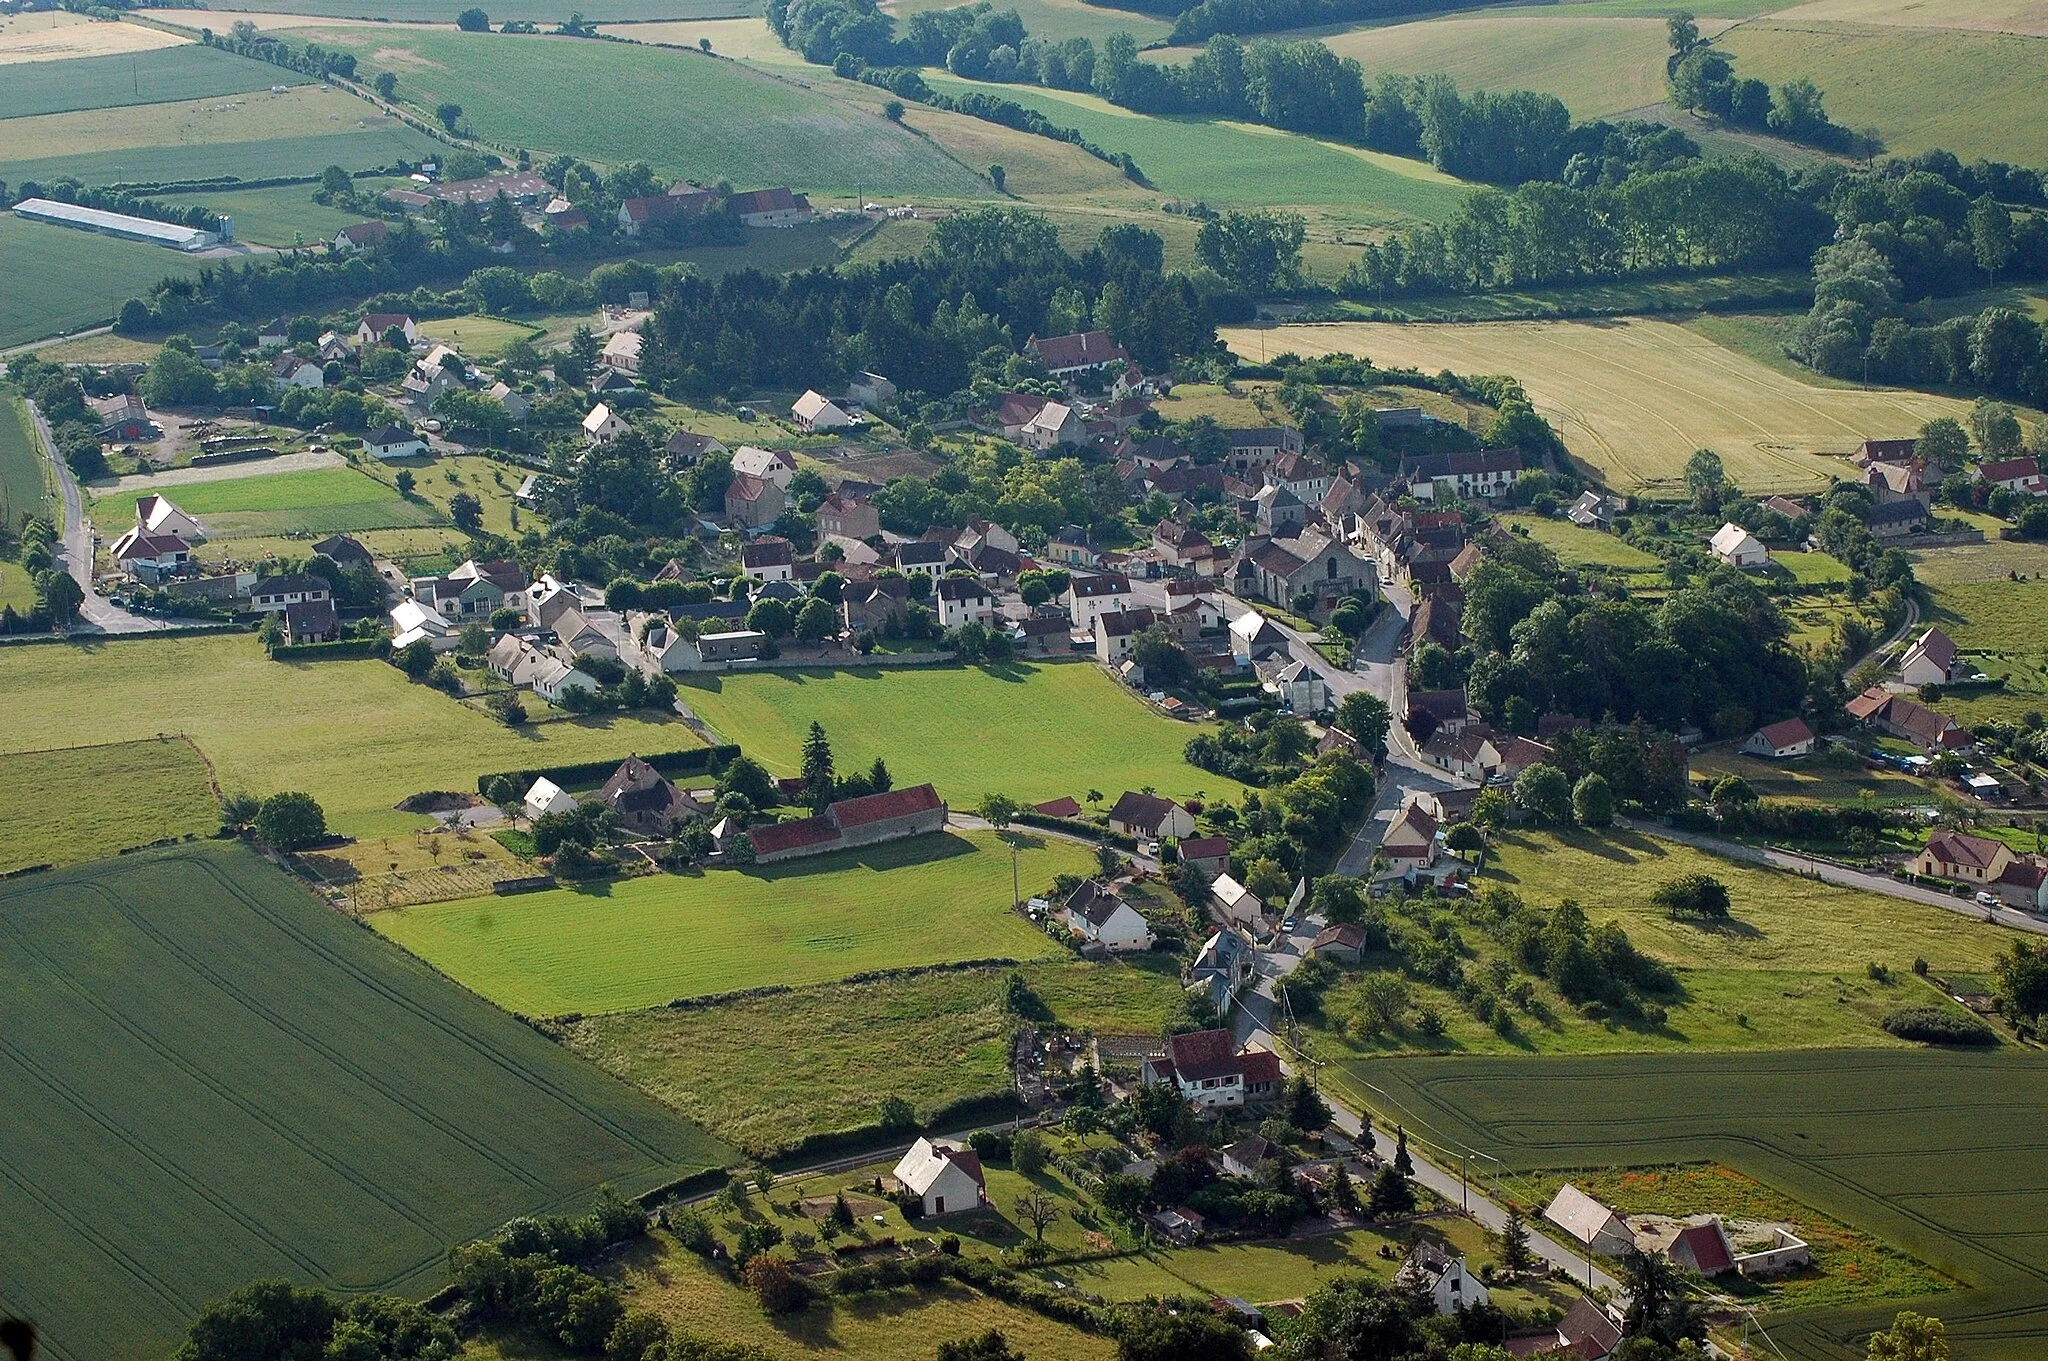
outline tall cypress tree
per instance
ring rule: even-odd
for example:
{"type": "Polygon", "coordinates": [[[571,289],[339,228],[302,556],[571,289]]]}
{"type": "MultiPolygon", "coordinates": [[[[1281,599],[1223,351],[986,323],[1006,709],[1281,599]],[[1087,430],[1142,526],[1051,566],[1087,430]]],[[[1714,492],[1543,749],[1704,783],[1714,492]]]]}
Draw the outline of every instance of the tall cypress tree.
{"type": "Polygon", "coordinates": [[[807,798],[813,813],[821,813],[832,800],[835,781],[833,755],[825,732],[819,722],[813,721],[804,744],[801,772],[807,798]]]}

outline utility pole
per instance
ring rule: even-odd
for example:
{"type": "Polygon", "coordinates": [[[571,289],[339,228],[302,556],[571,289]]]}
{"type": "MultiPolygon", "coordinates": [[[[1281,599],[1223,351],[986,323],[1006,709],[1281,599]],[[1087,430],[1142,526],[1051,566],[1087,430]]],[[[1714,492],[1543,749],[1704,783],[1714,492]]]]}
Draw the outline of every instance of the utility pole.
{"type": "Polygon", "coordinates": [[[1469,1215],[1469,1194],[1468,1167],[1470,1150],[1461,1153],[1461,1170],[1460,1174],[1461,1188],[1461,1209],[1469,1215]]]}
{"type": "Polygon", "coordinates": [[[1011,840],[1013,877],[1013,911],[1021,908],[1021,895],[1019,881],[1018,858],[1018,848],[1016,841],[1011,840]]]}

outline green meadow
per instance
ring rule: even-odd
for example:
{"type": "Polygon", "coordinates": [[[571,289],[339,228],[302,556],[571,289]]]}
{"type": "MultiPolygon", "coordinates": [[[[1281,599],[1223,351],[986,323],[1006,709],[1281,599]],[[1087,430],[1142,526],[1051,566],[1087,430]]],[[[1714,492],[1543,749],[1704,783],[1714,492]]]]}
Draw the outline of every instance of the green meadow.
{"type": "Polygon", "coordinates": [[[308,77],[273,65],[196,44],[190,44],[136,53],[10,64],[0,85],[0,119],[201,99],[266,90],[277,84],[302,85],[308,77]]]}
{"type": "Polygon", "coordinates": [[[141,294],[167,275],[195,274],[200,263],[177,251],[0,214],[0,259],[5,259],[8,284],[0,290],[0,346],[18,344],[77,329],[107,324],[126,298],[141,294]]]}

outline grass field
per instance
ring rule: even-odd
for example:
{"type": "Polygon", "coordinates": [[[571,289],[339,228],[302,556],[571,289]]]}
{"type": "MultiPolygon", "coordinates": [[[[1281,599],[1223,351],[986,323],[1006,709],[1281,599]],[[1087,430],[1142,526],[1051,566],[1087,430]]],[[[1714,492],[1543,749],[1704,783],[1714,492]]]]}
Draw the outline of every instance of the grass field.
{"type": "MultiPolygon", "coordinates": [[[[884,1098],[901,1095],[926,1114],[948,1102],[1009,1090],[1008,1050],[1016,1019],[1003,1007],[1004,968],[938,972],[859,984],[830,984],[705,1008],[645,1010],[593,1017],[566,1028],[568,1046],[750,1152],[772,1150],[811,1132],[852,1128],[872,1121],[884,1098]],[[769,1032],[778,1038],[772,1050],[758,1043],[769,1032]]],[[[1114,962],[1041,961],[1022,966],[1034,989],[1065,1025],[1128,1033],[1157,1033],[1180,998],[1172,973],[1114,962]]]]}
{"type": "Polygon", "coordinates": [[[2040,117],[2040,74],[2045,54],[2041,38],[1955,29],[1922,29],[1880,24],[1793,22],[1772,18],[1741,25],[1716,41],[1744,74],[1776,84],[1803,76],[1823,89],[1830,118],[1849,128],[1876,128],[1893,154],[1910,155],[1938,146],[1968,160],[1985,157],[2036,165],[2048,160],[2048,128],[2040,117]]]}
{"type": "Polygon", "coordinates": [[[1795,761],[1765,761],[1724,746],[1691,755],[1690,770],[1693,780],[1739,775],[1762,797],[1812,803],[1855,803],[1867,792],[1880,804],[1925,804],[1931,798],[1925,784],[1897,772],[1868,770],[1854,757],[1829,748],[1795,761]]]}
{"type": "Polygon", "coordinates": [[[1098,789],[1112,802],[1123,790],[1152,785],[1164,796],[1185,797],[1202,790],[1219,797],[1238,788],[1229,780],[1186,764],[1181,753],[1197,729],[1157,716],[1092,665],[1015,663],[1002,666],[787,672],[691,677],[682,687],[682,701],[779,775],[797,774],[803,737],[814,720],[827,729],[839,764],[851,770],[883,757],[900,784],[931,780],[952,805],[969,808],[988,791],[1036,802],[1098,789]]]}
{"type": "Polygon", "coordinates": [[[117,852],[166,838],[209,834],[220,826],[219,806],[211,790],[206,763],[194,746],[179,739],[152,740],[111,745],[0,755],[0,825],[8,830],[0,842],[0,874],[37,864],[61,865],[110,856],[117,852]]]}
{"type": "Polygon", "coordinates": [[[582,1207],[607,1179],[632,1192],[726,1159],[723,1146],[317,904],[287,878],[239,846],[195,846],[26,879],[0,889],[0,953],[10,985],[0,996],[0,1033],[10,1099],[0,1105],[0,1145],[6,1149],[0,1208],[15,1241],[38,1246],[9,1260],[6,1305],[37,1320],[55,1357],[136,1358],[164,1356],[201,1303],[257,1278],[287,1276],[351,1290],[386,1289],[421,1297],[437,1286],[446,1249],[522,1213],[582,1207]]]}
{"type": "Polygon", "coordinates": [[[0,388],[0,526],[13,528],[47,509],[51,502],[46,481],[47,462],[33,434],[25,405],[12,388],[0,388]]]}
{"type": "Polygon", "coordinates": [[[1308,356],[1347,350],[1384,364],[1512,375],[1521,380],[1539,410],[1557,427],[1576,459],[1596,469],[1615,487],[1665,493],[1680,488],[1684,462],[1699,447],[1720,453],[1732,481],[1752,493],[1818,489],[1847,466],[1823,456],[1845,454],[1864,439],[1912,434],[1926,421],[1942,414],[1968,419],[1967,403],[1913,391],[1829,389],[1802,382],[1671,323],[1641,319],[1604,322],[1547,322],[1402,326],[1362,323],[1223,330],[1223,336],[1239,354],[1297,352],[1308,356]]]}
{"type": "Polygon", "coordinates": [[[18,66],[136,54],[182,45],[188,40],[162,30],[137,24],[95,21],[67,13],[50,12],[38,15],[19,15],[0,23],[0,66],[18,66]]]}
{"type": "Polygon", "coordinates": [[[538,333],[538,329],[525,323],[484,316],[460,316],[426,322],[419,327],[422,334],[455,347],[465,355],[477,359],[488,359],[496,356],[507,346],[519,340],[534,338],[538,333]]]}
{"type": "Polygon", "coordinates": [[[0,119],[108,108],[196,100],[268,90],[275,84],[301,85],[307,78],[285,69],[194,43],[141,53],[24,64],[9,67],[0,96],[0,119]]]}
{"type": "Polygon", "coordinates": [[[1281,206],[1315,209],[1320,218],[1363,226],[1448,218],[1469,191],[1464,185],[1417,163],[1249,124],[1149,116],[1118,108],[1093,95],[974,82],[928,73],[932,87],[956,94],[978,90],[1042,110],[1055,124],[1077,128],[1091,141],[1113,153],[1129,152],[1158,191],[1226,207],[1281,206]]]}
{"type": "MultiPolygon", "coordinates": [[[[193,194],[166,196],[166,203],[198,205],[233,217],[238,241],[284,247],[330,240],[341,229],[364,220],[361,215],[313,202],[314,185],[301,184],[231,191],[211,190],[193,194]]],[[[361,191],[375,193],[384,182],[357,181],[361,191]]]]}
{"type": "MultiPolygon", "coordinates": [[[[981,958],[1041,956],[1059,948],[1011,911],[1011,858],[991,833],[948,832],[740,872],[647,876],[581,889],[560,889],[508,899],[468,900],[372,914],[376,929],[501,1006],[526,1014],[600,1013],[661,1005],[673,999],[779,984],[814,984],[866,971],[981,958]]],[[[1057,873],[1086,873],[1094,860],[1076,843],[1025,834],[1020,874],[1026,895],[1044,890],[1057,873]]]]}
{"type": "Polygon", "coordinates": [[[244,635],[0,649],[0,751],[10,752],[185,733],[208,755],[223,791],[265,794],[287,789],[310,791],[326,811],[330,828],[362,837],[408,832],[425,818],[396,811],[395,804],[417,791],[473,789],[478,774],[687,748],[697,741],[685,724],[639,714],[545,723],[514,732],[477,711],[411,681],[383,661],[277,663],[268,660],[252,637],[244,635]]]}
{"type": "Polygon", "coordinates": [[[1502,516],[1502,523],[1513,530],[1525,532],[1530,539],[1551,550],[1564,567],[1589,567],[1628,572],[1657,572],[1663,570],[1664,563],[1653,554],[1627,543],[1615,535],[1581,527],[1570,522],[1527,513],[1502,516]]]}
{"type": "MultiPolygon", "coordinates": [[[[440,512],[416,500],[400,499],[395,489],[353,468],[326,468],[193,483],[167,489],[183,510],[204,520],[213,540],[297,533],[321,534],[359,530],[429,526],[440,522],[440,512]]],[[[134,504],[143,491],[112,494],[94,501],[89,517],[109,538],[134,522],[134,504]]]]}
{"type": "Polygon", "coordinates": [[[660,172],[713,180],[726,177],[742,187],[785,183],[794,188],[979,196],[992,193],[982,178],[910,132],[829,94],[833,78],[821,72],[804,85],[702,55],[625,44],[414,29],[377,32],[348,28],[314,32],[320,41],[358,52],[365,70],[398,72],[400,97],[430,109],[437,101],[454,100],[486,137],[531,148],[563,151],[607,162],[646,160],[660,172]]]}
{"type": "MultiPolygon", "coordinates": [[[[1924,1310],[1944,1318],[1956,1361],[2024,1361],[2048,1347],[2048,1239],[2036,1229],[2048,1212],[2048,1185],[2031,1171],[2048,1144],[2038,1113],[2048,1094],[2048,1058],[2006,1050],[1988,1053],[1888,1051],[1758,1055],[1668,1055],[1594,1059],[1408,1059],[1359,1063],[1324,1078],[1367,1095],[1386,1120],[1402,1119],[1412,1138],[1500,1159],[1516,1174],[1596,1165],[1621,1167],[1718,1161],[1857,1229],[1874,1234],[1974,1288],[1928,1300],[1924,1310]]],[[[1861,1334],[1889,1322],[1898,1302],[1878,1306],[1774,1315],[1769,1329],[1782,1354],[1800,1361],[1851,1361],[1864,1355],[1861,1334]]],[[[1511,1178],[1509,1186],[1532,1200],[1546,1180],[1534,1175],[1511,1178]]]]}
{"type": "Polygon", "coordinates": [[[303,86],[286,91],[0,119],[0,168],[12,181],[68,174],[87,182],[165,182],[229,175],[247,179],[316,174],[330,163],[355,171],[430,153],[439,144],[361,101],[327,86],[303,86]]]}
{"type": "Polygon", "coordinates": [[[0,346],[17,344],[63,332],[107,323],[126,298],[141,294],[167,275],[191,275],[200,264],[177,251],[47,224],[32,223],[9,214],[0,216],[0,254],[7,262],[9,285],[0,292],[0,346]]]}
{"type": "MultiPolygon", "coordinates": [[[[451,23],[464,6],[461,0],[260,0],[256,3],[216,6],[220,9],[350,18],[363,17],[401,22],[451,23]]],[[[587,20],[683,19],[710,16],[734,16],[759,12],[761,7],[750,0],[593,0],[581,10],[587,20]]],[[[554,0],[506,0],[491,14],[494,18],[557,22],[566,17],[554,0]]]]}
{"type": "MultiPolygon", "coordinates": [[[[1568,898],[1578,901],[1594,925],[1614,920],[1637,948],[1676,970],[1678,989],[1662,1025],[1586,1019],[1539,983],[1541,1007],[1517,1013],[1515,1033],[1503,1038],[1447,994],[1418,985],[1417,1000],[1436,1007],[1448,1023],[1447,1036],[1437,1042],[1405,1030],[1362,1045],[1336,1032],[1356,1007],[1355,981],[1342,982],[1327,993],[1316,1043],[1321,1058],[1419,1049],[1477,1053],[1576,1053],[1872,1047],[1898,1044],[1877,1027],[1884,1016],[1903,1003],[1939,1001],[1910,971],[1915,958],[1925,958],[1934,973],[1981,971],[2006,942],[2000,933],[1956,914],[1751,867],[1629,831],[1606,834],[1517,832],[1499,835],[1482,879],[1513,889],[1530,905],[1545,910],[1568,898]],[[1710,873],[1730,887],[1734,918],[1717,928],[1672,921],[1649,897],[1663,881],[1692,871],[1710,873]],[[1872,962],[1888,967],[1888,982],[1865,975],[1872,962]]],[[[1463,930],[1481,974],[1503,947],[1480,930],[1463,930]]]]}
{"type": "Polygon", "coordinates": [[[1781,21],[1844,21],[1912,27],[1949,28],[2048,36],[2048,15],[2037,0],[1809,0],[1774,16],[1781,21]]]}

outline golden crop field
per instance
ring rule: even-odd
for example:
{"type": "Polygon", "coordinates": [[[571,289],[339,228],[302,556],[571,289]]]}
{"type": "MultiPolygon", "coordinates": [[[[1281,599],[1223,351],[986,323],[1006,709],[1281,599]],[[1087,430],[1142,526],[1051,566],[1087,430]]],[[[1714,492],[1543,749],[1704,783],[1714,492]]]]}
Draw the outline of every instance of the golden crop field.
{"type": "Polygon", "coordinates": [[[2048,5],[2039,0],[1811,0],[1778,13],[1774,17],[1790,21],[1841,21],[1916,27],[1968,29],[2048,37],[2048,5]]]}
{"type": "Polygon", "coordinates": [[[0,162],[39,160],[132,148],[177,145],[210,145],[311,137],[402,125],[395,119],[375,113],[370,105],[328,87],[312,85],[277,93],[262,92],[163,104],[137,105],[0,120],[0,162]]]}
{"type": "Polygon", "coordinates": [[[0,18],[0,66],[77,58],[125,54],[181,45],[189,40],[164,31],[136,24],[92,20],[70,12],[51,11],[0,18]]]}
{"type": "Polygon", "coordinates": [[[1835,460],[1867,438],[1904,437],[1937,416],[1968,417],[1966,402],[1907,390],[1823,388],[1774,370],[1670,322],[1633,320],[1428,324],[1342,323],[1223,329],[1220,333],[1239,355],[1354,353],[1385,365],[1515,376],[1579,461],[1597,470],[1612,486],[1653,491],[1678,489],[1687,457],[1700,447],[1716,450],[1736,484],[1751,492],[1812,490],[1848,468],[1835,460]]]}

